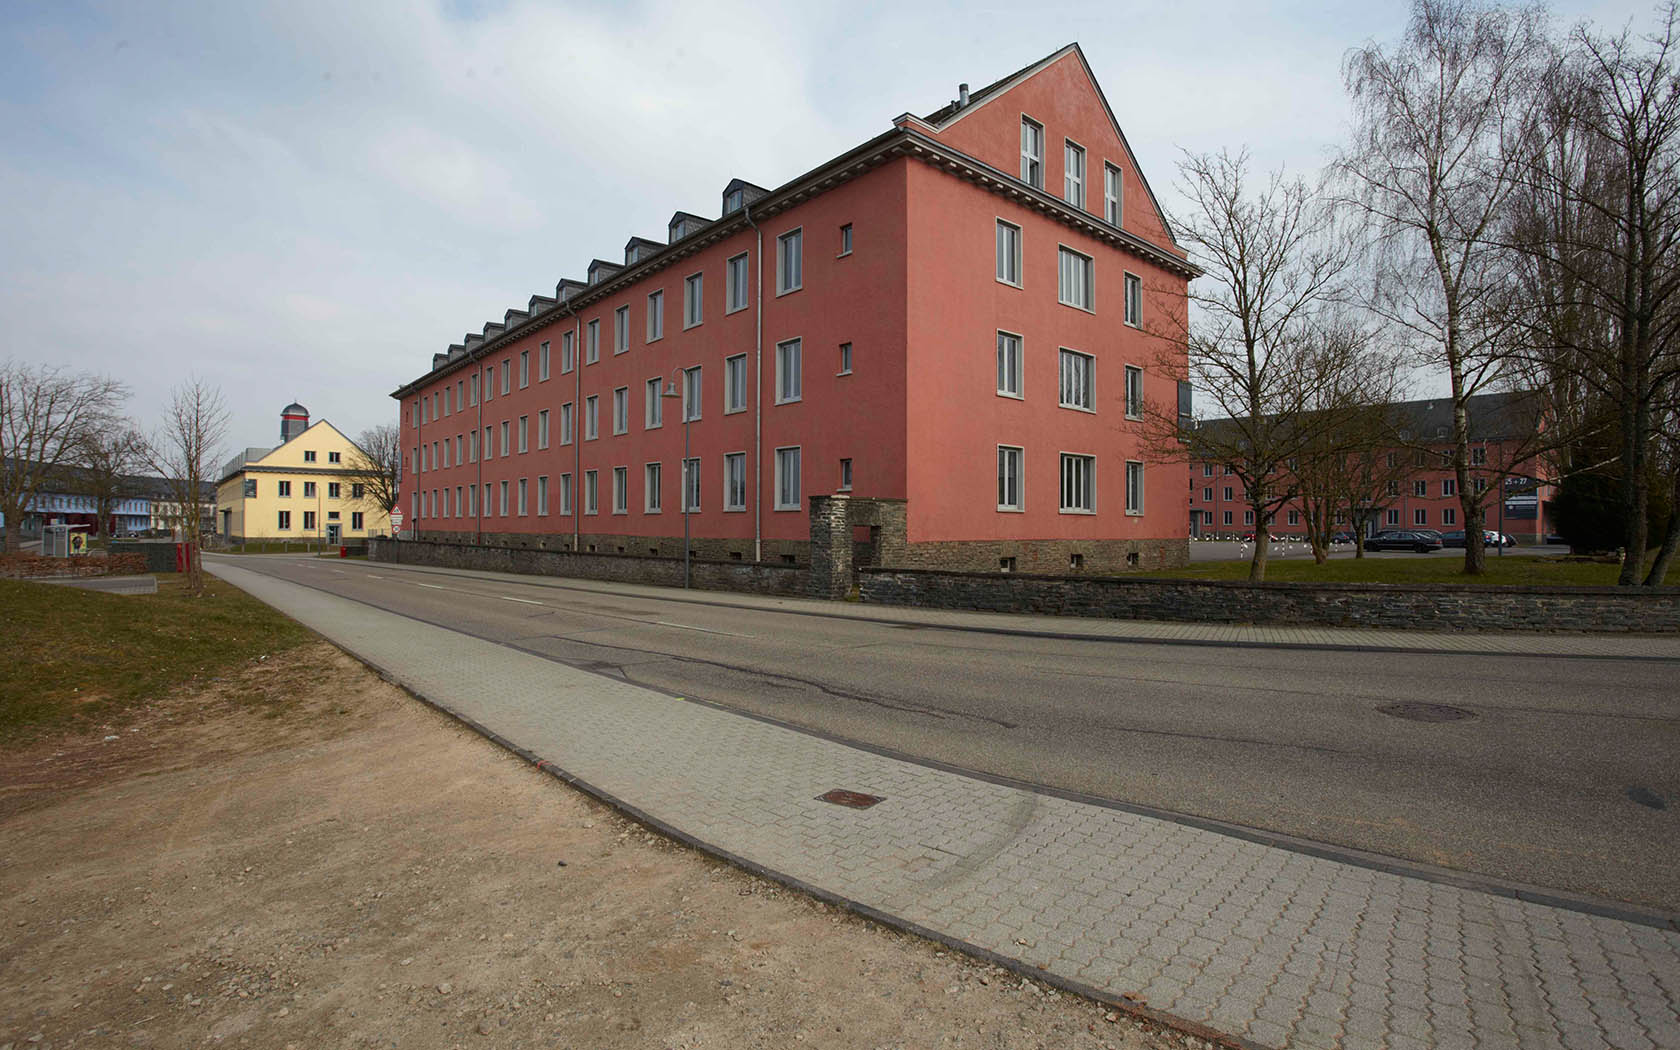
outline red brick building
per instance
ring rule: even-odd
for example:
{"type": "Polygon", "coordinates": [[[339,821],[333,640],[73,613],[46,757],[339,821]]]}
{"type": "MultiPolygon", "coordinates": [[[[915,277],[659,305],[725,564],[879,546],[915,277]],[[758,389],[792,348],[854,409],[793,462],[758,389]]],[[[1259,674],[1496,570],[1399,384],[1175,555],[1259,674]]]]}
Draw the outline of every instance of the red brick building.
{"type": "MultiPolygon", "coordinates": [[[[1535,457],[1540,419],[1524,394],[1475,395],[1470,400],[1472,485],[1505,488],[1505,499],[1487,498],[1485,528],[1506,533],[1525,543],[1537,543],[1554,530],[1547,507],[1553,491],[1547,468],[1535,457]]],[[[1396,474],[1376,503],[1376,515],[1368,530],[1425,528],[1440,531],[1463,530],[1462,513],[1450,461],[1451,403],[1449,399],[1425,399],[1392,405],[1398,431],[1394,448],[1384,453],[1387,466],[1396,474]]],[[[1254,532],[1253,510],[1247,506],[1242,485],[1221,463],[1192,463],[1189,502],[1191,535],[1209,538],[1240,538],[1254,532]]],[[[1271,529],[1273,536],[1305,536],[1305,516],[1299,503],[1292,501],[1276,511],[1271,529]]],[[[1339,525],[1351,521],[1344,508],[1335,520],[1339,525]]]]}
{"type": "Polygon", "coordinates": [[[620,261],[593,260],[584,280],[567,280],[433,358],[432,370],[399,388],[405,467],[400,504],[420,538],[662,556],[681,552],[685,499],[699,557],[805,562],[810,497],[838,493],[880,501],[891,564],[1056,572],[1178,565],[1187,558],[1183,463],[1152,463],[1144,452],[1142,407],[1179,403],[1178,384],[1156,370],[1148,311],[1184,311],[1186,282],[1194,276],[1077,44],[923,117],[903,114],[884,133],[772,190],[731,180],[716,219],[677,211],[663,241],[631,237],[620,261]]]}

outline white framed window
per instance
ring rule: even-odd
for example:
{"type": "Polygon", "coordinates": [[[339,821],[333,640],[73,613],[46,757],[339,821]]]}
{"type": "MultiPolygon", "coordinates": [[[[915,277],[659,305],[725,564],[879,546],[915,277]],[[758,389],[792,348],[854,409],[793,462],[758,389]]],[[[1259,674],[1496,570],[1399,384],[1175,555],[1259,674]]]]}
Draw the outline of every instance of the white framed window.
{"type": "Polygon", "coordinates": [[[483,515],[487,517],[493,517],[495,513],[495,506],[493,500],[493,486],[490,482],[483,485],[483,500],[482,505],[483,515]]]}
{"type": "Polygon", "coordinates": [[[499,483],[499,515],[505,517],[510,515],[510,503],[509,499],[510,489],[510,481],[504,480],[499,483]]]}
{"type": "Polygon", "coordinates": [[[1416,480],[1414,483],[1414,497],[1422,498],[1427,496],[1427,480],[1416,480]]]}
{"type": "Polygon", "coordinates": [[[663,290],[651,292],[647,297],[646,342],[651,343],[657,341],[663,337],[663,290]]]}
{"type": "Polygon", "coordinates": [[[1203,500],[1207,502],[1212,502],[1214,497],[1214,489],[1211,487],[1205,487],[1203,490],[1203,500]]]}
{"type": "Polygon", "coordinates": [[[528,490],[528,479],[522,477],[517,480],[517,504],[519,517],[529,515],[528,490]]]}
{"type": "Polygon", "coordinates": [[[569,374],[575,369],[575,356],[574,333],[569,331],[561,334],[561,374],[569,374]]]}
{"type": "Polygon", "coordinates": [[[693,421],[701,419],[702,393],[702,366],[694,366],[683,370],[683,393],[682,404],[684,421],[693,421]]]}
{"type": "Polygon", "coordinates": [[[529,418],[526,414],[519,417],[517,441],[517,449],[520,454],[526,454],[529,450],[528,442],[529,432],[529,418]]]}
{"type": "Polygon", "coordinates": [[[851,223],[840,225],[840,250],[837,257],[843,257],[852,254],[853,232],[853,227],[851,223]]]}
{"type": "Polygon", "coordinates": [[[1000,220],[996,221],[996,281],[1016,287],[1022,287],[1022,231],[1020,227],[1000,220]]]}
{"type": "Polygon", "coordinates": [[[727,215],[742,208],[744,203],[744,190],[737,188],[725,194],[723,202],[723,214],[727,215]]]}
{"type": "Polygon", "coordinates": [[[1425,508],[1416,508],[1414,511],[1414,524],[1418,526],[1426,526],[1428,523],[1428,510],[1425,508]]]}
{"type": "Polygon", "coordinates": [[[997,446],[997,507],[998,511],[1018,512],[1024,510],[1023,473],[1024,451],[1021,447],[1001,445],[997,446]]]}
{"type": "Polygon", "coordinates": [[[538,381],[541,382],[550,380],[550,342],[544,341],[539,345],[538,362],[538,381]]]}
{"type": "Polygon", "coordinates": [[[1091,258],[1062,245],[1059,249],[1058,302],[1088,311],[1094,310],[1094,264],[1091,258]]]}
{"type": "Polygon", "coordinates": [[[683,460],[683,507],[686,512],[698,512],[701,508],[701,461],[697,456],[683,460]]]}
{"type": "Polygon", "coordinates": [[[562,404],[560,411],[560,445],[572,445],[574,429],[574,405],[571,401],[562,404]]]}
{"type": "Polygon", "coordinates": [[[614,354],[627,352],[629,348],[629,305],[623,305],[615,309],[614,316],[614,354]]]}
{"type": "Polygon", "coordinates": [[[845,342],[839,345],[839,368],[837,375],[843,376],[852,374],[852,355],[853,343],[845,342]]]}
{"type": "Polygon", "coordinates": [[[563,516],[571,516],[573,512],[573,475],[567,472],[560,475],[559,496],[559,514],[563,516]]]}
{"type": "Polygon", "coordinates": [[[1299,510],[1292,509],[1288,511],[1288,525],[1293,526],[1299,526],[1301,523],[1301,515],[1299,510]]]}
{"type": "Polygon", "coordinates": [[[589,395],[585,401],[584,424],[584,440],[594,440],[598,438],[598,395],[589,395]]]}
{"type": "Polygon", "coordinates": [[[469,405],[474,406],[478,405],[479,393],[478,395],[480,377],[478,372],[475,370],[468,380],[468,389],[469,405]]]}
{"type": "Polygon", "coordinates": [[[549,479],[547,475],[536,477],[536,512],[538,516],[547,516],[549,512],[549,479]]]}
{"type": "Polygon", "coordinates": [[[646,400],[644,429],[657,429],[662,427],[663,409],[663,381],[661,377],[655,377],[646,381],[645,388],[645,396],[646,400]]]}
{"type": "Polygon", "coordinates": [[[510,393],[511,389],[511,359],[504,358],[500,364],[500,390],[501,394],[506,395],[510,393]]]}
{"type": "Polygon", "coordinates": [[[1441,510],[1441,524],[1447,526],[1451,526],[1456,524],[1456,508],[1447,507],[1441,510]]]}
{"type": "Polygon", "coordinates": [[[1128,365],[1124,369],[1125,379],[1125,416],[1130,419],[1141,419],[1143,412],[1143,371],[1139,367],[1128,365]]]}
{"type": "Polygon", "coordinates": [[[624,466],[612,467],[612,514],[628,514],[628,468],[624,466]]]}
{"type": "Polygon", "coordinates": [[[549,446],[550,439],[549,410],[543,409],[538,412],[537,431],[537,446],[539,450],[546,450],[549,446]]]}
{"type": "Polygon", "coordinates": [[[1485,447],[1478,446],[1470,449],[1471,454],[1470,461],[1472,466],[1485,466],[1487,457],[1487,451],[1485,447]]]}
{"type": "Polygon", "coordinates": [[[1064,199],[1076,207],[1083,209],[1085,205],[1086,193],[1085,194],[1086,154],[1084,148],[1068,139],[1064,142],[1064,199]]]}
{"type": "Polygon", "coordinates": [[[795,446],[775,449],[775,509],[779,511],[796,511],[802,509],[802,500],[800,476],[801,462],[801,447],[795,446]]]}
{"type": "Polygon", "coordinates": [[[1125,293],[1125,324],[1134,327],[1141,327],[1141,278],[1137,275],[1126,272],[1124,281],[1125,293]]]}
{"type": "Polygon", "coordinates": [[[615,435],[628,433],[628,387],[617,387],[613,392],[613,431],[615,435]]]}
{"type": "Polygon", "coordinates": [[[1094,411],[1094,356],[1063,348],[1059,355],[1059,403],[1061,407],[1078,409],[1086,411],[1094,411]]]}
{"type": "Polygon", "coordinates": [[[644,469],[644,512],[650,514],[657,514],[662,512],[662,494],[661,490],[662,474],[662,464],[658,462],[646,463],[644,469]]]}
{"type": "Polygon", "coordinates": [[[801,353],[801,342],[798,338],[778,344],[776,357],[777,369],[777,389],[776,404],[782,404],[802,400],[801,353]]]}
{"type": "Polygon", "coordinates": [[[1456,495],[1456,478],[1447,478],[1441,480],[1441,495],[1444,497],[1451,497],[1456,495]]]}
{"type": "Polygon", "coordinates": [[[600,328],[599,319],[591,319],[586,325],[585,364],[593,364],[599,362],[600,348],[600,328]]]}
{"type": "Polygon", "coordinates": [[[997,393],[1002,396],[1023,398],[1023,368],[1022,339],[1020,335],[999,330],[997,334],[996,359],[997,373],[997,393]]]}
{"type": "Polygon", "coordinates": [[[743,252],[726,260],[726,313],[732,313],[747,307],[749,299],[749,255],[743,252]]]}
{"type": "Polygon", "coordinates": [[[1254,523],[1254,512],[1252,509],[1244,510],[1244,525],[1252,526],[1254,523]]]}
{"type": "Polygon", "coordinates": [[[777,239],[777,294],[782,295],[802,288],[802,227],[780,235],[777,239]]]}
{"type": "Polygon", "coordinates": [[[747,492],[746,477],[746,455],[743,451],[724,455],[724,511],[744,511],[746,507],[747,492]]]}
{"type": "Polygon", "coordinates": [[[725,361],[725,414],[743,411],[747,408],[747,356],[743,354],[729,356],[725,361]]]}
{"type": "Polygon", "coordinates": [[[1095,513],[1094,487],[1095,477],[1095,456],[1063,453],[1060,456],[1060,512],[1065,513],[1095,513]]]}
{"type": "Polygon", "coordinates": [[[598,514],[598,471],[594,470],[584,471],[583,514],[592,515],[598,514]]]}
{"type": "Polygon", "coordinates": [[[1386,510],[1385,519],[1387,526],[1396,526],[1400,525],[1400,510],[1393,508],[1386,510]]]}
{"type": "MultiPolygon", "coordinates": [[[[1125,513],[1129,515],[1142,515],[1144,507],[1144,466],[1142,462],[1127,460],[1125,464],[1125,513]]],[[[1298,511],[1293,513],[1298,515],[1298,511]]]]}
{"type": "Polygon", "coordinates": [[[505,457],[509,455],[511,451],[510,432],[510,421],[504,420],[499,422],[499,455],[505,457]]]}
{"type": "Polygon", "coordinates": [[[519,353],[519,385],[520,389],[525,389],[529,386],[530,378],[530,353],[527,349],[519,353]]]}
{"type": "Polygon", "coordinates": [[[1104,216],[1107,221],[1116,226],[1122,226],[1123,180],[1121,169],[1110,163],[1104,163],[1104,216]]]}
{"type": "Polygon", "coordinates": [[[684,329],[691,328],[703,323],[703,273],[696,273],[684,278],[684,329]]]}
{"type": "Polygon", "coordinates": [[[1023,115],[1021,126],[1021,180],[1036,188],[1042,188],[1044,176],[1043,166],[1044,133],[1042,125],[1023,115]]]}
{"type": "Polygon", "coordinates": [[[852,487],[852,468],[853,460],[849,457],[844,457],[839,460],[840,471],[838,491],[850,491],[852,487]]]}
{"type": "Polygon", "coordinates": [[[486,402],[492,400],[494,396],[495,378],[495,369],[494,365],[487,365],[484,372],[483,395],[486,402]]]}

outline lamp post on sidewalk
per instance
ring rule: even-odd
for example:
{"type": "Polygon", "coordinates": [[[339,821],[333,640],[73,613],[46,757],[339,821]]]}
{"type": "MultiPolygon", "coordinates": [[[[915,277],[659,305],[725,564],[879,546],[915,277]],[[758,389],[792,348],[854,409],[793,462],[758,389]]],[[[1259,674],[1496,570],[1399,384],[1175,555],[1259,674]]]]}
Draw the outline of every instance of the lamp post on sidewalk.
{"type": "Polygon", "coordinates": [[[688,369],[679,366],[677,374],[685,385],[681,387],[676,379],[672,380],[662,392],[662,397],[679,399],[679,410],[682,414],[683,433],[684,437],[683,454],[679,476],[684,527],[684,589],[691,588],[691,535],[690,518],[691,502],[689,497],[690,445],[690,414],[687,410],[687,401],[685,394],[688,369]]]}

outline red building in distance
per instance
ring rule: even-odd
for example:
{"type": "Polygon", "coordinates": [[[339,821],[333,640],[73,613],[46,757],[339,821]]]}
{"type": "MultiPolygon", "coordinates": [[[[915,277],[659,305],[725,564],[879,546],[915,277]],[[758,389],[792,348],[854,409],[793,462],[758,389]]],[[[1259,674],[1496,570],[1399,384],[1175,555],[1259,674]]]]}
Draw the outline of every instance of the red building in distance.
{"type": "Polygon", "coordinates": [[[681,553],[685,503],[699,557],[804,562],[808,556],[808,499],[837,492],[901,506],[892,564],[977,570],[1110,571],[1181,564],[1187,557],[1183,462],[1151,462],[1143,436],[1144,406],[1183,406],[1181,386],[1154,366],[1161,351],[1150,322],[1182,326],[1186,284],[1197,272],[1177,243],[1078,45],[1072,45],[926,116],[898,116],[886,132],[772,190],[734,179],[723,190],[719,219],[675,212],[663,241],[631,237],[620,261],[601,260],[433,358],[431,370],[399,388],[405,466],[400,503],[417,537],[500,545],[659,555],[681,553]]]}

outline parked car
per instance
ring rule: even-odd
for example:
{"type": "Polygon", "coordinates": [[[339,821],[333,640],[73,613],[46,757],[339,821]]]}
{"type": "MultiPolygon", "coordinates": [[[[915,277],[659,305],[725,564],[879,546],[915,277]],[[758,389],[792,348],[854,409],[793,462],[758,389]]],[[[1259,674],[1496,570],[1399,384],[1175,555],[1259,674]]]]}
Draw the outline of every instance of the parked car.
{"type": "Polygon", "coordinates": [[[1344,530],[1334,533],[1331,538],[1331,544],[1351,544],[1357,541],[1354,532],[1344,530]]]}
{"type": "MultiPolygon", "coordinates": [[[[1516,545],[1515,541],[1510,535],[1491,530],[1484,530],[1484,545],[1491,547],[1511,547],[1516,545]]],[[[1462,549],[1466,544],[1466,534],[1464,530],[1454,530],[1442,533],[1442,542],[1444,547],[1462,549]]]]}
{"type": "Polygon", "coordinates": [[[1439,533],[1425,530],[1385,530],[1364,541],[1364,548],[1369,551],[1400,550],[1408,550],[1424,553],[1442,549],[1442,539],[1439,533]]]}

